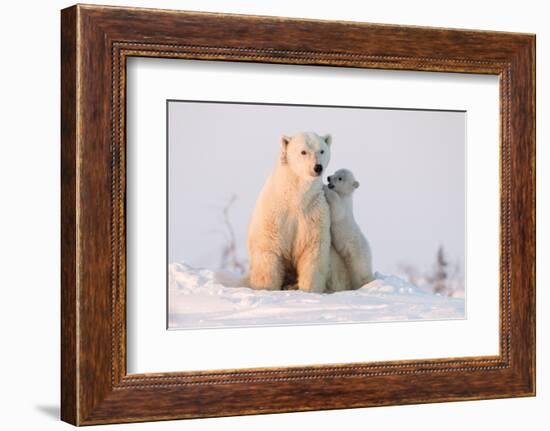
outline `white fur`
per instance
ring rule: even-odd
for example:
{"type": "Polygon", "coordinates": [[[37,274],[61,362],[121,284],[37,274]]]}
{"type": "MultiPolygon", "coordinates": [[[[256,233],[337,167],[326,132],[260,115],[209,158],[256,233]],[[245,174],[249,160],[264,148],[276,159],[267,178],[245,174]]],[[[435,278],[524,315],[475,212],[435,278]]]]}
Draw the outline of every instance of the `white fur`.
{"type": "Polygon", "coordinates": [[[325,191],[331,214],[331,239],[333,246],[342,259],[349,272],[349,276],[351,280],[351,288],[356,289],[373,280],[372,265],[372,255],[370,246],[354,218],[352,194],[360,186],[351,171],[342,168],[329,177],[329,184],[325,191]]]}
{"type": "Polygon", "coordinates": [[[352,281],[350,272],[344,260],[337,251],[333,244],[331,244],[330,253],[330,265],[327,283],[327,292],[335,292],[348,290],[352,289],[352,281]]]}
{"type": "Polygon", "coordinates": [[[249,225],[248,236],[248,249],[250,260],[249,287],[260,289],[279,290],[288,285],[296,284],[300,290],[315,292],[325,292],[330,261],[330,212],[323,189],[321,178],[330,160],[330,135],[322,137],[314,133],[300,133],[292,137],[282,136],[280,154],[273,171],[266,181],[260,193],[249,225]],[[315,165],[322,165],[322,172],[314,172],[315,165]]]}

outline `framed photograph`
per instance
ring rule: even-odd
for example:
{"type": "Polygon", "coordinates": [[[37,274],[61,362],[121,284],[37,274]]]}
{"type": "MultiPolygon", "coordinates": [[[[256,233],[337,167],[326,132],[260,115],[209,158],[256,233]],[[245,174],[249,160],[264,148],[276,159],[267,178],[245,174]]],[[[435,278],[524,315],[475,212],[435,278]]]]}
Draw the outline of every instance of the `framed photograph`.
{"type": "MultiPolygon", "coordinates": [[[[167,100],[168,137],[168,329],[221,328],[247,326],[465,319],[465,173],[466,111],[418,110],[420,109],[167,100]],[[330,134],[299,132],[305,126],[307,130],[330,130],[330,134]],[[311,281],[308,269],[325,278],[311,281]],[[281,124],[292,133],[281,135],[281,124]]],[[[146,271],[152,255],[136,261],[146,271]]],[[[144,200],[133,214],[143,214],[148,198],[144,200]]],[[[494,164],[493,177],[496,185],[499,168],[494,164]]]]}
{"type": "Polygon", "coordinates": [[[83,5],[76,5],[61,11],[62,131],[62,338],[61,419],[82,425],[528,396],[535,395],[535,35],[83,5]]]}

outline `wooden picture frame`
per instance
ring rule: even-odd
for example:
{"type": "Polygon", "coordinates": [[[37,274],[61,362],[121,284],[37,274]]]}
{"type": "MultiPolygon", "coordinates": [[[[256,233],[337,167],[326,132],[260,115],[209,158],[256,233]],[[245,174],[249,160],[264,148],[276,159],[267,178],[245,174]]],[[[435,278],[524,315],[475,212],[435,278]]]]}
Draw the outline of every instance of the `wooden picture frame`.
{"type": "Polygon", "coordinates": [[[80,425],[360,407],[526,396],[535,395],[535,35],[526,34],[399,26],[158,10],[76,5],[61,12],[61,141],[62,237],[61,420],[80,425]],[[455,72],[499,75],[500,81],[501,216],[500,225],[500,355],[494,356],[237,370],[140,374],[126,374],[125,187],[125,64],[130,56],[312,65],[401,70],[455,72]]]}

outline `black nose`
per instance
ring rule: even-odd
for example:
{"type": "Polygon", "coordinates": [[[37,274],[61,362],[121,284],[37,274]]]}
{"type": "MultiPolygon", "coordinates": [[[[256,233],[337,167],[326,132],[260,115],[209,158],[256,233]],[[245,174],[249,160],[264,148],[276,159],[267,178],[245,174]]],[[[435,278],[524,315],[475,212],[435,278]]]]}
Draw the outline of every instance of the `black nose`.
{"type": "Polygon", "coordinates": [[[331,180],[331,176],[328,176],[327,179],[328,182],[332,181],[331,180]]]}
{"type": "Polygon", "coordinates": [[[322,172],[323,168],[324,167],[320,164],[316,164],[314,167],[314,169],[315,173],[320,174],[322,172]]]}

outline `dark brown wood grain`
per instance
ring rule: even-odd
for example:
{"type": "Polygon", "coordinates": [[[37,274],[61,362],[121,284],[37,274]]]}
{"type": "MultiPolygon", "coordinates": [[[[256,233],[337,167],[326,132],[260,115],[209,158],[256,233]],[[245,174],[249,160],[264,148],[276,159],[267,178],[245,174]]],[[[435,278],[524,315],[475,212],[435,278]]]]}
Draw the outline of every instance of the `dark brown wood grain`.
{"type": "Polygon", "coordinates": [[[77,309],[76,290],[76,211],[76,67],[76,8],[67,9],[62,15],[61,34],[61,184],[61,254],[62,258],[61,275],[61,313],[62,317],[61,328],[61,417],[72,423],[77,423],[77,341],[76,318],[77,309]]]}
{"type": "Polygon", "coordinates": [[[521,34],[228,15],[79,5],[63,10],[61,39],[62,57],[62,150],[61,154],[62,224],[62,370],[61,419],[76,425],[326,409],[535,395],[535,76],[535,36],[521,34]],[[126,58],[140,56],[210,60],[493,74],[500,76],[501,134],[501,176],[500,355],[493,357],[442,358],[429,360],[278,368],[127,375],[126,371],[125,168],[126,142],[125,138],[126,58]]]}

